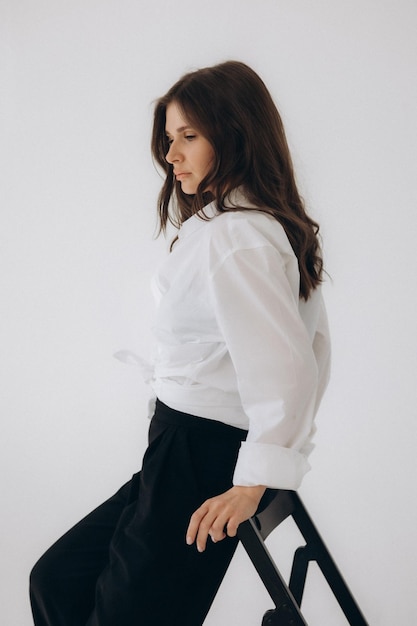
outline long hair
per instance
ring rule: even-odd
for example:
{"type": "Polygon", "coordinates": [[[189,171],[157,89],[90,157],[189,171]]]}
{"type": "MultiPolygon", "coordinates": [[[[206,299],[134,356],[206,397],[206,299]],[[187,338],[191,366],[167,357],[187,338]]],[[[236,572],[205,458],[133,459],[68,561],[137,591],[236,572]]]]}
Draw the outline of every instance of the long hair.
{"type": "Polygon", "coordinates": [[[166,175],[158,200],[160,231],[165,231],[168,221],[178,227],[187,219],[202,209],[213,198],[218,211],[235,210],[241,207],[225,208],[225,199],[234,188],[242,187],[250,203],[274,217],[284,228],[298,261],[300,276],[300,297],[307,300],[311,292],[322,280],[323,264],[318,236],[319,225],[306,214],[303,201],[298,192],[290,153],[281,118],[269,92],[261,79],[253,70],[243,63],[235,61],[230,61],[211,67],[202,69],[186,74],[156,103],[152,139],[152,151],[154,158],[166,175]],[[175,180],[172,165],[167,162],[165,157],[169,149],[165,128],[167,107],[172,101],[178,105],[188,122],[210,142],[214,150],[215,157],[209,172],[200,183],[194,195],[187,195],[182,191],[180,182],[175,180]],[[203,192],[210,187],[212,196],[203,192]]]}

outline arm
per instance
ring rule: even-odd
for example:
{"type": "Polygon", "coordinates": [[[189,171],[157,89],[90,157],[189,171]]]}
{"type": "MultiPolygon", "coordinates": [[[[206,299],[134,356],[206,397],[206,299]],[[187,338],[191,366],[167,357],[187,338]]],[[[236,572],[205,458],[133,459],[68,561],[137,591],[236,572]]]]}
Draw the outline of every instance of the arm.
{"type": "Polygon", "coordinates": [[[279,252],[270,246],[231,253],[211,276],[212,300],[218,323],[227,344],[236,372],[241,400],[250,422],[248,440],[242,446],[235,472],[234,487],[226,493],[206,501],[192,516],[186,539],[191,543],[197,538],[197,547],[203,550],[208,534],[217,541],[225,537],[225,527],[229,536],[234,536],[240,523],[254,514],[267,485],[273,487],[295,489],[309,466],[305,456],[299,452],[312,428],[312,416],[317,384],[317,367],[310,338],[298,311],[298,286],[291,285],[287,277],[283,259],[279,252]]]}
{"type": "Polygon", "coordinates": [[[298,283],[294,278],[296,259],[284,258],[275,247],[267,246],[231,254],[212,277],[213,298],[217,319],[234,365],[242,404],[249,419],[249,433],[246,442],[242,444],[234,476],[234,484],[246,486],[263,484],[273,488],[297,489],[309,467],[306,457],[300,452],[311,434],[315,409],[318,375],[318,369],[312,339],[299,313],[298,283]]]}

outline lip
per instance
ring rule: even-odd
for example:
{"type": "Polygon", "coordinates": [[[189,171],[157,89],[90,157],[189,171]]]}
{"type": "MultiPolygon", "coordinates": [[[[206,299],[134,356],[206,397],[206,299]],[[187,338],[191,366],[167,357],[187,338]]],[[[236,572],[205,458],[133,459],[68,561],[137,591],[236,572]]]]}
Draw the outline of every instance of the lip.
{"type": "Polygon", "coordinates": [[[186,172],[181,172],[175,173],[174,171],[175,176],[177,180],[181,180],[181,179],[190,175],[190,173],[186,172]]]}

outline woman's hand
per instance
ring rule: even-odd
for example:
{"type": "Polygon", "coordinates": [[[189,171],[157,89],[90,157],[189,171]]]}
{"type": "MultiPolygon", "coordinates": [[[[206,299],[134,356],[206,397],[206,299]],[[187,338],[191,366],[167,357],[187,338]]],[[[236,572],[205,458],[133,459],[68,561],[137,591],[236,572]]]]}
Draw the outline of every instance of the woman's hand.
{"type": "Polygon", "coordinates": [[[266,489],[264,486],[245,487],[241,486],[235,486],[222,494],[207,500],[192,514],[187,532],[186,541],[189,546],[196,541],[198,552],[204,552],[208,536],[215,542],[220,541],[227,536],[232,537],[236,536],[239,524],[253,516],[266,489]]]}

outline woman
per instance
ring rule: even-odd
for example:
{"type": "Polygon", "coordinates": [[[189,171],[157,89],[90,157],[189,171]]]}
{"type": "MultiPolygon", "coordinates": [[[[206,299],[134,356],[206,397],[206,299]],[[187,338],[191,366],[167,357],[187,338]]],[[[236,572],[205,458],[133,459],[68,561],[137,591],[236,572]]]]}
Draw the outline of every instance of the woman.
{"type": "Polygon", "coordinates": [[[168,256],[159,269],[153,284],[157,305],[153,387],[157,398],[141,472],[58,541],[38,562],[31,575],[31,596],[35,626],[161,626],[165,625],[196,626],[202,624],[237,546],[237,526],[266,504],[274,489],[297,489],[309,467],[307,457],[312,448],[313,420],[328,378],[329,346],[326,316],[320,292],[322,267],[317,224],[307,216],[296,187],[290,155],[280,116],[262,80],[247,66],[238,62],[228,62],[185,75],[156,103],[152,143],[153,156],[167,175],[159,199],[160,230],[164,231],[169,220],[180,230],[168,256]]]}

